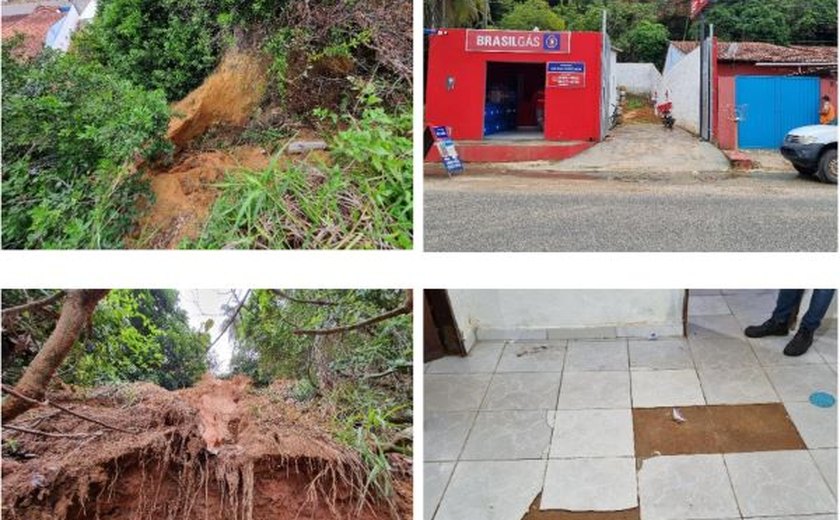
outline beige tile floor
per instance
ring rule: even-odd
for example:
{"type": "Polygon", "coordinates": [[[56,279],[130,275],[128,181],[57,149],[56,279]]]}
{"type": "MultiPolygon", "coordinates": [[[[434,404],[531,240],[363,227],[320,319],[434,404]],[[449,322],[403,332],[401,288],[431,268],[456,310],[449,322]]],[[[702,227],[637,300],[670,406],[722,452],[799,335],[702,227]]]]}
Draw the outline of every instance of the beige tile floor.
{"type": "Polygon", "coordinates": [[[424,519],[429,520],[519,520],[537,493],[543,492],[541,507],[589,511],[625,509],[640,506],[641,519],[797,519],[826,520],[836,518],[837,408],[819,409],[807,401],[813,391],[837,392],[837,323],[822,327],[813,348],[798,359],[780,355],[786,338],[750,339],[742,335],[743,327],[765,321],[775,304],[775,291],[701,291],[690,293],[688,338],[662,338],[656,341],[632,340],[495,341],[478,343],[466,358],[447,358],[426,364],[424,433],[425,471],[424,519]],[[648,458],[637,472],[633,452],[632,407],[683,406],[709,404],[783,403],[808,449],[778,452],[667,456],[648,458]]]}

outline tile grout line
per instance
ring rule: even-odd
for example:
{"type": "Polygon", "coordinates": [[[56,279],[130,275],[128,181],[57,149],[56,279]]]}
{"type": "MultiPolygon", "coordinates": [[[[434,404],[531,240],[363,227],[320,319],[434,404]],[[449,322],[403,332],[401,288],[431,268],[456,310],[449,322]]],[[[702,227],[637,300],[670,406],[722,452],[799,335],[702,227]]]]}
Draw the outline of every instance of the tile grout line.
{"type": "Polygon", "coordinates": [[[745,518],[741,506],[738,496],[735,490],[734,485],[728,466],[726,459],[725,454],[720,454],[721,459],[723,463],[727,478],[736,506],[738,510],[739,515],[742,519],[745,518]]]}

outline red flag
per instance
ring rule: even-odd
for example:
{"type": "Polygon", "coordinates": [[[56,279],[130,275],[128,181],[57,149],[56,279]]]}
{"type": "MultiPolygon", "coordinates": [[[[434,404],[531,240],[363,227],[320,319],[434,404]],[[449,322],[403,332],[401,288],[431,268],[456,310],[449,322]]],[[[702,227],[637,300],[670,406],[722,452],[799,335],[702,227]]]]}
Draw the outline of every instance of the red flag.
{"type": "Polygon", "coordinates": [[[695,18],[708,4],[710,0],[691,0],[691,10],[690,17],[695,18]]]}

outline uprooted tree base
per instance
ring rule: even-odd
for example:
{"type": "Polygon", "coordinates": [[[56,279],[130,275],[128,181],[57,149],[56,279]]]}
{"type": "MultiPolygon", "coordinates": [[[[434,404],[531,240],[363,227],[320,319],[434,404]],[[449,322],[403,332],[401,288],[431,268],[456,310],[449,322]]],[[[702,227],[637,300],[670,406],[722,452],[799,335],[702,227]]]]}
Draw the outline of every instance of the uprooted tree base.
{"type": "Polygon", "coordinates": [[[207,378],[194,388],[173,392],[145,383],[91,391],[85,396],[61,395],[63,403],[108,423],[137,433],[120,433],[47,408],[34,409],[19,417],[13,424],[45,432],[71,432],[88,436],[75,438],[57,438],[5,431],[3,461],[3,516],[12,519],[42,520],[51,519],[191,519],[222,518],[252,520],[344,518],[372,519],[411,518],[410,468],[394,476],[398,495],[389,502],[369,496],[364,492],[367,476],[357,454],[333,442],[312,418],[289,409],[294,406],[268,396],[249,393],[247,379],[235,378],[227,382],[207,378]]]}

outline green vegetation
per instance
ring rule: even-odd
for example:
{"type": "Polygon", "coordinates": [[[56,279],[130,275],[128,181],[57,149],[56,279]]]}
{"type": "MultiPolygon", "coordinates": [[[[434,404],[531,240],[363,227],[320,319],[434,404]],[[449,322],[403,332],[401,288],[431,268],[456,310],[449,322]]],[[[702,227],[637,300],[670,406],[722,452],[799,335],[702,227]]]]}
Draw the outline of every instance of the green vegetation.
{"type": "MultiPolygon", "coordinates": [[[[300,331],[334,328],[356,324],[404,305],[405,293],[397,290],[259,290],[252,293],[234,325],[235,347],[231,370],[249,374],[255,382],[265,384],[277,378],[298,380],[294,390],[294,398],[306,401],[316,394],[332,406],[335,432],[338,439],[359,452],[368,469],[367,492],[386,499],[394,495],[386,452],[395,450],[401,430],[411,423],[412,321],[410,311],[369,326],[327,335],[311,335],[300,331]]],[[[401,451],[411,453],[409,442],[401,451]]]]}
{"type": "MultiPolygon", "coordinates": [[[[89,386],[137,381],[150,381],[170,390],[190,386],[208,370],[207,351],[210,341],[207,333],[190,329],[186,313],[179,307],[177,291],[172,290],[113,290],[100,303],[86,331],[82,334],[59,370],[59,376],[64,382],[89,386]]],[[[13,384],[52,331],[61,300],[52,305],[28,311],[9,323],[3,337],[3,382],[13,384]]],[[[48,293],[43,291],[5,290],[3,294],[4,309],[48,293]]]]}
{"type": "Polygon", "coordinates": [[[220,185],[222,193],[214,205],[201,237],[195,243],[184,246],[210,249],[225,248],[279,249],[300,248],[410,248],[412,241],[412,194],[411,111],[405,106],[395,115],[388,114],[381,106],[381,100],[369,89],[362,99],[364,109],[358,119],[348,114],[341,118],[329,111],[318,111],[334,133],[330,147],[330,160],[316,165],[285,165],[277,158],[265,169],[258,171],[239,171],[231,174],[220,185]]]}
{"type": "MultiPolygon", "coordinates": [[[[569,30],[588,31],[600,31],[602,12],[606,9],[608,13],[608,29],[613,44],[622,50],[619,56],[620,61],[633,62],[640,61],[656,63],[661,69],[668,40],[680,40],[696,38],[698,21],[688,20],[690,0],[491,0],[487,3],[473,0],[425,0],[426,25],[434,27],[480,27],[487,18],[489,25],[503,28],[529,30],[536,26],[544,30],[556,30],[559,24],[569,30]]],[[[716,0],[706,11],[706,21],[715,24],[716,35],[723,41],[762,41],[784,45],[798,43],[834,45],[837,38],[837,3],[833,0],[716,0]]]]}
{"type": "Polygon", "coordinates": [[[170,112],[162,94],[141,89],[100,66],[75,56],[47,52],[30,61],[19,60],[11,55],[13,47],[4,45],[2,85],[3,161],[3,219],[2,230],[4,248],[121,248],[123,237],[131,227],[137,214],[135,198],[147,189],[133,169],[136,158],[152,158],[168,151],[170,147],[164,138],[170,112]]]}

